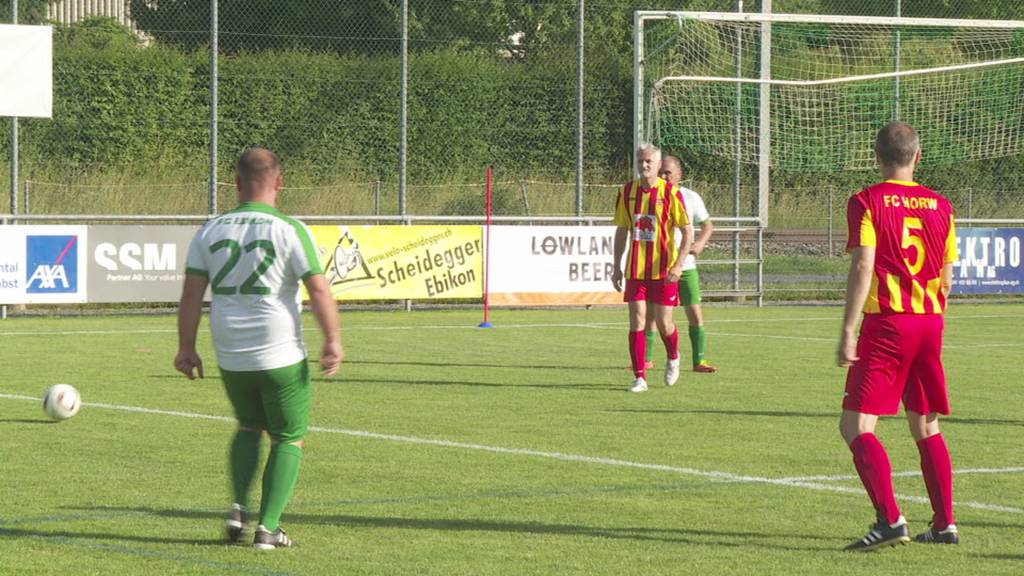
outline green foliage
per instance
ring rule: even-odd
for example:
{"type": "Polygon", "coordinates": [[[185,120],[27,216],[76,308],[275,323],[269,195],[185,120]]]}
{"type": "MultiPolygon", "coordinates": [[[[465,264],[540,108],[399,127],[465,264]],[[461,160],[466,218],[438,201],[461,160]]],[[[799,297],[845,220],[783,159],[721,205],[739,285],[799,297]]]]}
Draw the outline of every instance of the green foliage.
{"type": "MultiPolygon", "coordinates": [[[[20,0],[18,4],[18,24],[41,24],[45,22],[47,5],[49,0],[20,0]]],[[[12,19],[11,2],[8,0],[0,4],[0,23],[11,23],[12,19]]]]}

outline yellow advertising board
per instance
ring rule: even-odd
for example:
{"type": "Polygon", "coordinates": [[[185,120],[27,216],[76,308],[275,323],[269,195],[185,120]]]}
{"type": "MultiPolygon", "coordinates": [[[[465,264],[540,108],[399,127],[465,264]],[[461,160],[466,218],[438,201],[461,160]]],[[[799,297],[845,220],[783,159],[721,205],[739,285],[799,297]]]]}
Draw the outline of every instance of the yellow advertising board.
{"type": "Polygon", "coordinates": [[[337,300],[451,299],[483,297],[483,243],[481,226],[383,226],[310,226],[325,275],[337,300]]]}

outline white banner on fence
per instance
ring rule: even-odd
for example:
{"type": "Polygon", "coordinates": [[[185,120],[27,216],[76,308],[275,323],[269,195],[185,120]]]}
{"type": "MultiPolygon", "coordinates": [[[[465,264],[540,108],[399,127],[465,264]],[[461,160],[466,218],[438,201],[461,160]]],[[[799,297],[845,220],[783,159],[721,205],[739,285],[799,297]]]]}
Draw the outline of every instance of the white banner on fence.
{"type": "Polygon", "coordinates": [[[614,226],[494,226],[491,233],[489,289],[491,305],[569,305],[622,303],[622,295],[612,288],[614,226]]]}
{"type": "Polygon", "coordinates": [[[87,283],[87,228],[83,226],[1,226],[0,232],[0,303],[14,304],[23,303],[78,303],[86,301],[87,283]]]}
{"type": "Polygon", "coordinates": [[[53,93],[52,86],[52,26],[0,25],[0,87],[0,116],[43,117],[48,118],[52,116],[53,93]]]}

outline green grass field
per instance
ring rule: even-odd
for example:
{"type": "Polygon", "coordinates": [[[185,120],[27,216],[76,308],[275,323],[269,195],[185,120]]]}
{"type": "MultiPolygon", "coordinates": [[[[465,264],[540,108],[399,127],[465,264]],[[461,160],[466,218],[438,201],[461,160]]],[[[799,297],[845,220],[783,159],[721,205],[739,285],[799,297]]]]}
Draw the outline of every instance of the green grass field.
{"type": "MultiPolygon", "coordinates": [[[[233,423],[217,377],[191,382],[173,372],[174,317],[15,318],[0,322],[0,442],[3,476],[0,505],[0,574],[273,574],[288,575],[385,574],[702,574],[900,574],[927,568],[929,574],[1020,574],[1024,561],[1024,510],[1020,356],[1024,305],[952,305],[945,350],[955,412],[943,425],[953,453],[962,546],[911,545],[862,556],[838,551],[865,532],[874,516],[836,427],[844,373],[832,365],[840,311],[835,307],[791,308],[708,307],[709,358],[722,369],[717,375],[685,374],[674,388],[655,386],[646,394],[629,394],[624,310],[497,311],[494,330],[475,329],[480,314],[468,311],[358,312],[342,314],[347,359],[339,376],[315,380],[313,423],[298,490],[282,521],[301,548],[264,552],[221,544],[221,516],[229,502],[226,454],[233,423]],[[55,382],[70,382],[82,391],[86,404],[79,416],[59,424],[44,421],[37,397],[55,382]]],[[[915,448],[902,420],[890,419],[879,426],[897,472],[896,487],[913,532],[925,529],[930,515],[915,448]]],[[[205,327],[200,343],[210,373],[215,363],[205,327]]]]}

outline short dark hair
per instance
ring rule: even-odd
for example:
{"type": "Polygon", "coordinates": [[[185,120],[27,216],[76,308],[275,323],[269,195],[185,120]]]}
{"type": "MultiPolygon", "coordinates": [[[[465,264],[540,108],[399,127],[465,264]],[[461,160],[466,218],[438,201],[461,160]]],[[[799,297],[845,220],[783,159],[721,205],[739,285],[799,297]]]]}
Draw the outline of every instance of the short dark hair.
{"type": "Polygon", "coordinates": [[[880,163],[887,166],[907,166],[913,163],[919,147],[919,139],[915,130],[908,124],[904,122],[891,122],[883,127],[877,134],[875,145],[875,151],[880,163]]]}
{"type": "Polygon", "coordinates": [[[253,148],[245,151],[238,160],[235,169],[240,183],[244,186],[258,186],[263,185],[275,177],[280,170],[280,160],[273,151],[263,148],[253,148]]]}

